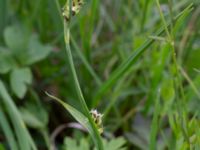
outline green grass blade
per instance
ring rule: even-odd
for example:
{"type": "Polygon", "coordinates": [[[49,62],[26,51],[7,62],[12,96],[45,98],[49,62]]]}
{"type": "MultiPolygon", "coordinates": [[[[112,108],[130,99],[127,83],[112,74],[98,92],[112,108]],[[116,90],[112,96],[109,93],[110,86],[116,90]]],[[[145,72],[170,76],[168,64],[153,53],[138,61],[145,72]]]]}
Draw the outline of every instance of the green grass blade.
{"type": "Polygon", "coordinates": [[[198,73],[200,73],[200,70],[196,69],[193,69],[198,73]]]}
{"type": "Polygon", "coordinates": [[[2,81],[0,79],[0,97],[1,97],[4,104],[7,112],[12,123],[13,124],[16,135],[19,145],[19,149],[22,150],[29,150],[33,149],[36,150],[36,147],[26,127],[20,114],[20,113],[17,108],[13,102],[13,101],[7,91],[2,81]]]}
{"type": "Polygon", "coordinates": [[[92,117],[90,113],[85,100],[82,93],[79,83],[75,68],[71,51],[70,42],[70,27],[71,23],[70,22],[70,18],[69,20],[65,19],[68,17],[71,18],[72,0],[68,1],[67,2],[65,5],[65,8],[69,8],[69,10],[67,9],[64,10],[64,15],[65,13],[64,20],[64,38],[66,50],[67,55],[67,59],[69,66],[70,72],[72,76],[73,81],[72,81],[74,85],[76,94],[80,103],[80,105],[83,110],[84,114],[87,118],[91,127],[91,132],[90,132],[94,142],[96,146],[99,150],[103,150],[103,144],[101,138],[101,137],[92,117]],[[69,17],[68,15],[69,13],[69,17]],[[67,12],[68,11],[70,12],[67,12]]]}
{"type": "Polygon", "coordinates": [[[82,61],[85,66],[89,72],[93,77],[96,81],[96,83],[100,86],[102,83],[101,79],[99,78],[89,63],[82,53],[80,49],[74,39],[71,37],[71,41],[74,48],[79,57],[82,61]]]}
{"type": "Polygon", "coordinates": [[[87,107],[87,105],[83,96],[79,83],[76,73],[74,65],[70,46],[66,39],[68,39],[67,35],[68,35],[69,30],[68,28],[67,30],[68,26],[66,23],[64,27],[65,29],[65,37],[66,49],[68,62],[70,66],[71,74],[72,72],[73,81],[75,86],[75,90],[79,100],[81,106],[84,111],[84,112],[87,117],[89,121],[93,131],[93,135],[90,136],[94,137],[93,139],[95,143],[99,150],[102,150],[103,148],[103,146],[100,135],[99,134],[98,129],[97,129],[93,120],[91,117],[90,113],[87,107]]]}
{"type": "MultiPolygon", "coordinates": [[[[107,91],[119,80],[121,76],[123,76],[125,72],[127,72],[139,57],[146,51],[148,47],[152,45],[154,41],[154,39],[148,39],[142,46],[138,48],[131,54],[130,53],[130,57],[125,60],[111,75],[109,79],[102,84],[102,85],[99,89],[94,97],[93,102],[93,106],[97,106],[98,103],[101,98],[102,95],[107,91]]],[[[176,20],[186,12],[189,12],[187,11],[191,10],[192,5],[190,5],[187,7],[175,17],[175,21],[176,20]]],[[[165,30],[165,28],[163,25],[158,31],[156,34],[156,36],[160,36],[165,30]]],[[[167,26],[171,25],[168,22],[167,26]]]]}
{"type": "MultiPolygon", "coordinates": [[[[93,139],[95,143],[99,149],[101,149],[101,147],[99,148],[98,143],[99,142],[97,138],[96,139],[96,134],[91,124],[91,121],[90,123],[88,118],[89,117],[87,117],[79,111],[73,107],[68,104],[64,102],[58,98],[49,94],[46,92],[47,95],[51,98],[55,100],[63,106],[77,121],[85,128],[86,128],[89,133],[93,139]]],[[[98,130],[96,126],[94,127],[98,130]]]]}
{"type": "MultiPolygon", "coordinates": [[[[156,0],[156,3],[159,11],[160,17],[165,28],[165,31],[167,35],[168,39],[169,42],[167,43],[171,46],[172,54],[172,58],[174,66],[174,73],[172,73],[173,81],[174,79],[174,85],[176,89],[176,99],[175,103],[177,103],[177,110],[179,114],[180,122],[179,124],[181,125],[182,133],[186,141],[187,141],[188,145],[190,145],[189,134],[189,128],[187,123],[188,117],[186,114],[187,114],[187,109],[185,95],[183,87],[183,84],[181,80],[181,77],[178,66],[178,62],[176,56],[176,50],[174,44],[175,42],[174,37],[175,39],[174,34],[172,31],[170,32],[167,25],[166,20],[163,14],[159,0],[156,0]]],[[[171,21],[172,19],[173,21],[172,14],[174,13],[170,12],[171,21]]],[[[173,28],[173,24],[170,25],[171,29],[173,28]]],[[[169,9],[172,10],[171,8],[169,9]]],[[[171,5],[169,6],[171,7],[171,5]]]]}
{"type": "Polygon", "coordinates": [[[158,118],[159,120],[159,115],[161,110],[160,103],[160,91],[158,91],[157,94],[157,98],[155,100],[155,106],[154,111],[153,118],[151,126],[150,137],[150,150],[154,150],[156,149],[156,145],[157,135],[159,126],[159,122],[158,118]]]}
{"type": "MultiPolygon", "coordinates": [[[[79,111],[70,105],[66,103],[58,98],[54,96],[49,94],[49,93],[46,92],[47,95],[51,98],[55,100],[60,104],[74,117],[82,126],[86,128],[91,135],[94,135],[92,128],[87,117],[79,111]]],[[[94,136],[93,137],[94,139],[94,136]]]]}
{"type": "Polygon", "coordinates": [[[18,150],[17,143],[14,136],[13,132],[5,115],[3,111],[2,112],[2,107],[0,104],[0,125],[5,135],[8,142],[8,144],[10,147],[10,149],[14,150],[18,150]]]}
{"type": "Polygon", "coordinates": [[[199,92],[197,87],[196,86],[193,81],[182,67],[180,65],[179,69],[181,72],[184,78],[186,79],[190,86],[197,96],[200,101],[200,92],[199,92]]]}

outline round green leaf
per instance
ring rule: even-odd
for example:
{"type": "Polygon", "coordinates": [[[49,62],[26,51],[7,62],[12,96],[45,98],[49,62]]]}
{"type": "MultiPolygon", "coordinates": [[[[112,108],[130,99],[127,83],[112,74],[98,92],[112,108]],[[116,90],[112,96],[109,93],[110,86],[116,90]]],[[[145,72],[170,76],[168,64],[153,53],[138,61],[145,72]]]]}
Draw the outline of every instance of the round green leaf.
{"type": "Polygon", "coordinates": [[[0,74],[4,74],[9,72],[11,69],[15,68],[16,64],[11,54],[8,50],[5,50],[0,48],[0,74]]]}
{"type": "Polygon", "coordinates": [[[6,44],[10,49],[10,50],[14,51],[18,51],[19,50],[24,49],[24,48],[26,44],[28,39],[27,38],[27,34],[25,34],[25,32],[19,27],[21,26],[15,25],[11,26],[9,26],[5,29],[4,34],[4,39],[6,44]]]}
{"type": "Polygon", "coordinates": [[[28,48],[21,53],[17,56],[19,59],[21,63],[21,64],[26,65],[30,65],[42,60],[48,56],[52,49],[49,45],[44,45],[39,41],[37,36],[36,35],[32,35],[30,38],[29,45],[28,43],[28,48]]]}
{"type": "Polygon", "coordinates": [[[10,81],[11,87],[15,95],[19,98],[23,98],[25,96],[27,89],[27,84],[31,84],[32,80],[32,74],[30,69],[28,68],[18,68],[14,69],[11,73],[10,77],[10,81]]]}

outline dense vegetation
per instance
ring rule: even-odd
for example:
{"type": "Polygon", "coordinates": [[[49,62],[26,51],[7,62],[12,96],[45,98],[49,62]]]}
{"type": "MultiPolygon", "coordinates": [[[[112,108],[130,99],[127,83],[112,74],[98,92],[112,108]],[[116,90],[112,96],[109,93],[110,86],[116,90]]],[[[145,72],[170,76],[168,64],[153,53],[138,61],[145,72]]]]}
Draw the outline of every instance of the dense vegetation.
{"type": "Polygon", "coordinates": [[[162,150],[166,149],[177,150],[200,149],[200,27],[200,1],[196,0],[93,0],[71,0],[74,2],[63,0],[18,0],[14,1],[8,0],[0,0],[0,137],[0,150],[10,149],[15,150],[53,150],[57,149],[66,150],[87,150],[91,149],[106,150],[148,150],[162,150]]]}

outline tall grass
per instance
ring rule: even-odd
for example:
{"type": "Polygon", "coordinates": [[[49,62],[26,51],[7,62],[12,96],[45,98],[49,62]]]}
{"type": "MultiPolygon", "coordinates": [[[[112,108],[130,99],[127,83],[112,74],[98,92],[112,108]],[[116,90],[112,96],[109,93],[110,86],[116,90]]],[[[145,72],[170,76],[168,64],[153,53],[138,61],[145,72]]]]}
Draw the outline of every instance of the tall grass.
{"type": "MultiPolygon", "coordinates": [[[[13,23],[22,24],[33,32],[37,32],[41,41],[51,44],[55,50],[48,59],[31,67],[35,76],[32,88],[43,104],[44,109],[49,114],[50,122],[45,127],[50,132],[64,122],[70,122],[74,119],[68,118],[67,114],[61,111],[59,106],[51,105],[42,91],[53,89],[52,95],[46,93],[50,98],[54,99],[68,111],[76,121],[86,128],[93,141],[96,148],[102,150],[106,148],[104,138],[110,139],[120,136],[125,136],[128,149],[168,149],[173,150],[199,149],[200,145],[199,112],[200,84],[199,67],[199,22],[198,17],[200,10],[199,2],[195,0],[173,0],[163,1],[157,0],[135,1],[111,0],[86,0],[82,10],[76,15],[72,17],[72,0],[68,0],[65,6],[69,5],[69,19],[63,18],[61,7],[67,0],[39,0],[33,1],[23,0],[15,2],[0,0],[0,28],[0,34],[3,35],[3,31],[6,26],[13,23]],[[101,137],[99,130],[90,113],[92,108],[98,108],[103,115],[104,132],[101,137]]],[[[28,130],[19,107],[26,107],[27,103],[31,101],[33,95],[29,94],[21,101],[16,98],[10,90],[7,74],[0,74],[0,126],[4,144],[8,143],[9,149],[20,150],[39,149],[36,147],[51,147],[44,145],[45,141],[40,141],[37,134],[41,134],[41,129],[33,129],[33,131],[40,131],[36,134],[28,130]]],[[[63,132],[59,139],[69,136],[77,143],[76,137],[78,133],[73,130],[67,130],[71,132],[63,132]]],[[[81,134],[86,142],[90,143],[86,134],[81,134]]],[[[1,47],[5,47],[4,40],[0,39],[1,47]]],[[[64,146],[62,140],[58,140],[58,145],[64,146]]],[[[46,141],[49,140],[45,130],[46,141]]]]}
{"type": "MultiPolygon", "coordinates": [[[[89,122],[88,129],[84,122],[87,121],[87,120],[80,119],[85,117],[84,116],[80,117],[81,115],[81,113],[78,114],[75,109],[73,110],[75,111],[69,111],[73,109],[73,108],[71,108],[65,104],[65,105],[69,112],[71,112],[74,117],[83,125],[86,127],[93,138],[94,141],[96,146],[99,150],[103,150],[103,144],[101,139],[100,134],[96,125],[91,115],[86,103],[80,87],[76,72],[75,68],[71,51],[70,40],[71,40],[70,35],[70,18],[69,20],[65,18],[65,16],[63,17],[64,23],[64,36],[66,49],[67,55],[67,59],[70,69],[70,71],[72,75],[73,82],[78,100],[82,109],[84,114],[88,120],[89,122]],[[79,116],[80,118],[77,117],[79,116]]],[[[65,7],[68,8],[69,6],[69,18],[73,17],[72,16],[71,13],[72,15],[72,1],[70,0],[66,2],[65,7]]],[[[51,97],[55,99],[57,98],[51,97]]],[[[73,1],[74,3],[76,2],[74,1],[73,1]]],[[[58,99],[57,100],[60,102],[58,99]]]]}

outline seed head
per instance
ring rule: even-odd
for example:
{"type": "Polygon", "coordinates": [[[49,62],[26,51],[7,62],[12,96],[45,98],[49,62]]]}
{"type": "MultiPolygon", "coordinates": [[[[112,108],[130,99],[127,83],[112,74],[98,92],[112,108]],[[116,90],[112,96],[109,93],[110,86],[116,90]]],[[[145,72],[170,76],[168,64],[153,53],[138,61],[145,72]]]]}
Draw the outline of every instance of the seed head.
{"type": "Polygon", "coordinates": [[[92,109],[90,112],[90,114],[91,114],[94,121],[97,127],[100,134],[103,133],[103,129],[102,120],[103,114],[99,113],[98,112],[96,109],[92,109]]]}
{"type": "MultiPolygon", "coordinates": [[[[79,13],[81,9],[83,4],[84,4],[83,0],[71,0],[72,1],[71,12],[71,16],[74,16],[79,13]]],[[[67,0],[66,4],[65,5],[62,10],[64,12],[62,14],[63,16],[66,20],[67,21],[71,20],[70,19],[70,3],[69,2],[70,0],[67,0]]]]}

